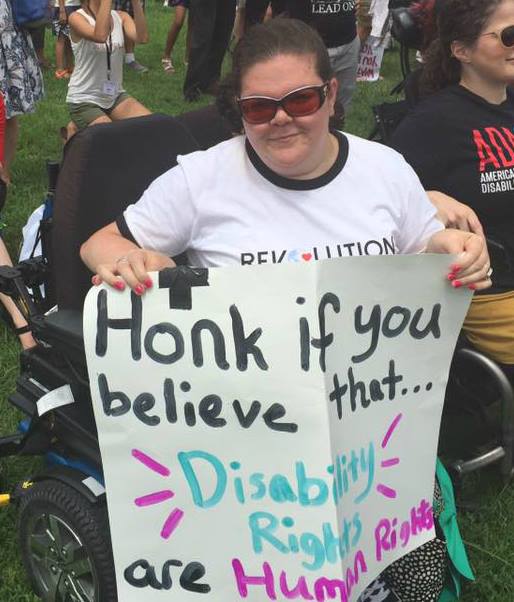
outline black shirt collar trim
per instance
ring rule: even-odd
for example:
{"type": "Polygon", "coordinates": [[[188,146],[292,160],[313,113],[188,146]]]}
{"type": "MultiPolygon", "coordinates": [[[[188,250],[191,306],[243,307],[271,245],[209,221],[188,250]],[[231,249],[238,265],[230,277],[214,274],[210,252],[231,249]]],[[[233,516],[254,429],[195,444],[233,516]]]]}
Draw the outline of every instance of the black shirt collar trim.
{"type": "Polygon", "coordinates": [[[269,168],[260,158],[246,138],[245,145],[247,154],[250,161],[256,170],[266,179],[273,184],[279,187],[291,190],[312,190],[320,188],[328,184],[337,177],[344,167],[348,158],[349,146],[347,137],[341,132],[335,130],[331,132],[337,139],[339,146],[339,151],[336,160],[329,170],[320,176],[310,179],[294,179],[285,177],[278,174],[269,168]]]}

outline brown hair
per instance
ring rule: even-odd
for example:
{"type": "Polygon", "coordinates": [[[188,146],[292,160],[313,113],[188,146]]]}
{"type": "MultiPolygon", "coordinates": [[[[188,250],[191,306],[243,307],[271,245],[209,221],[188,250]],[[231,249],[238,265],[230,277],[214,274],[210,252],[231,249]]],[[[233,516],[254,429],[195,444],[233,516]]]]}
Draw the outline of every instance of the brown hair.
{"type": "MultiPolygon", "coordinates": [[[[300,20],[278,17],[267,22],[253,26],[238,43],[232,55],[232,68],[221,84],[217,100],[217,106],[219,111],[230,123],[234,131],[239,133],[243,132],[243,124],[236,101],[241,92],[242,80],[248,70],[257,64],[271,59],[279,55],[296,55],[314,58],[316,72],[323,81],[328,81],[333,77],[333,73],[328,52],[320,36],[315,30],[300,20]]],[[[336,106],[336,117],[339,125],[342,120],[343,111],[341,106],[336,106]]]]}
{"type": "Polygon", "coordinates": [[[461,75],[461,64],[452,54],[451,46],[454,41],[459,41],[471,47],[477,40],[495,9],[501,4],[502,0],[445,0],[437,4],[437,28],[436,35],[424,54],[424,66],[421,81],[423,92],[428,93],[434,92],[452,84],[459,82],[461,75]]]}

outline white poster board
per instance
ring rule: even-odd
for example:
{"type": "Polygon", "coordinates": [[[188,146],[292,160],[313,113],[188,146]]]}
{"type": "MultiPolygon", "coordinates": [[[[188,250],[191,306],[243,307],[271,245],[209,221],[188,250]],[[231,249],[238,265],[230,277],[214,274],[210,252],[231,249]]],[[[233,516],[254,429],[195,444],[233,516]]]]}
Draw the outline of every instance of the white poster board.
{"type": "Polygon", "coordinates": [[[283,600],[353,600],[389,563],[434,537],[431,507],[439,423],[450,358],[471,296],[469,291],[455,291],[444,277],[452,258],[423,255],[406,257],[358,257],[313,263],[161,272],[142,300],[129,292],[92,288],[85,303],[84,330],[92,394],[104,467],[119,599],[125,602],[219,602],[283,600]]]}

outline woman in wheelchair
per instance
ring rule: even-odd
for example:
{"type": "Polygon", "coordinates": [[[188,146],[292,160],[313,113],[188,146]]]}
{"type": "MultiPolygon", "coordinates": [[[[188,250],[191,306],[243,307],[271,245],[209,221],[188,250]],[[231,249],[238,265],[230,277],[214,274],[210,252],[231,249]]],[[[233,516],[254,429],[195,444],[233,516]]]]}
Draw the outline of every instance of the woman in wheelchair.
{"type": "Polygon", "coordinates": [[[75,128],[82,129],[91,125],[150,114],[149,110],[125,92],[122,85],[124,56],[124,38],[140,44],[148,41],[147,25],[140,0],[132,0],[134,11],[134,20],[127,12],[111,10],[112,0],[82,0],[82,8],[74,12],[69,19],[72,46],[75,60],[75,67],[69,83],[66,100],[72,121],[76,128],[68,126],[68,134],[74,133],[75,128]]]}
{"type": "MultiPolygon", "coordinates": [[[[197,266],[249,265],[273,261],[296,261],[306,249],[317,249],[315,258],[324,258],[321,249],[336,248],[365,252],[367,241],[393,240],[395,253],[437,252],[458,254],[458,266],[449,267],[447,275],[458,272],[462,285],[480,290],[489,287],[489,261],[483,238],[473,233],[443,228],[416,176],[399,155],[386,147],[331,129],[338,82],[332,75],[328,54],[319,36],[303,22],[279,18],[251,29],[239,43],[234,53],[232,71],[223,85],[218,102],[223,114],[241,134],[210,149],[179,157],[177,166],[155,180],[136,204],[129,206],[117,220],[94,234],[81,248],[81,257],[94,273],[93,283],[105,282],[121,290],[127,285],[138,295],[153,285],[148,272],[173,265],[171,257],[187,251],[190,264],[197,266]]],[[[445,544],[438,540],[390,570],[362,596],[361,601],[383,600],[438,600],[446,577],[445,544]]]]}
{"type": "MultiPolygon", "coordinates": [[[[393,137],[393,145],[413,167],[437,207],[444,222],[456,225],[464,230],[480,232],[480,221],[487,237],[493,270],[493,288],[485,294],[476,294],[464,325],[466,336],[475,347],[500,363],[514,369],[514,93],[508,85],[514,83],[514,0],[446,0],[437,4],[437,33],[424,55],[424,64],[421,82],[422,90],[427,96],[400,125],[393,137]]],[[[462,283],[458,273],[450,274],[453,286],[459,287],[462,283]]]]}

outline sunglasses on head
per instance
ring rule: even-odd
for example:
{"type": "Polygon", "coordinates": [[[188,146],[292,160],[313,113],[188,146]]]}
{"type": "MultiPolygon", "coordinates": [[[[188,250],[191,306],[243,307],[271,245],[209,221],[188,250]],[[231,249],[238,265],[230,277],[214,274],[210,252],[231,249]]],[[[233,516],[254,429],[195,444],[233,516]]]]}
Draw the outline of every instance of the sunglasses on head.
{"type": "Polygon", "coordinates": [[[509,48],[514,47],[514,25],[509,25],[499,31],[489,32],[481,35],[495,35],[500,41],[504,47],[509,48]]]}
{"type": "Polygon", "coordinates": [[[319,110],[325,101],[329,85],[327,81],[326,83],[319,85],[302,87],[292,91],[279,99],[263,96],[248,96],[237,99],[237,103],[241,114],[244,120],[251,124],[262,124],[271,121],[275,116],[280,106],[290,117],[300,117],[312,114],[319,110]]]}

